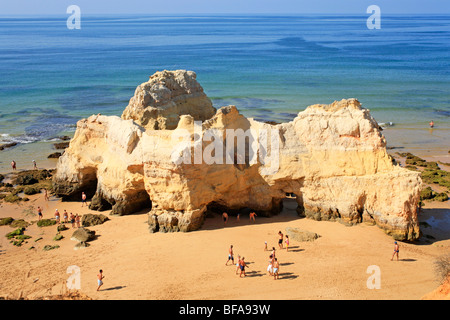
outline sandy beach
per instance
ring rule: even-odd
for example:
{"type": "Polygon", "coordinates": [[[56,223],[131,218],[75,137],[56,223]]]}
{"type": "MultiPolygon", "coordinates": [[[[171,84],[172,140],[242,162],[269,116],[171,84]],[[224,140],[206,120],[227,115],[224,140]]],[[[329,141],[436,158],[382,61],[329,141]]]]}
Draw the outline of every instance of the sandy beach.
{"type": "MultiPolygon", "coordinates": [[[[14,247],[4,235],[14,229],[8,226],[0,226],[0,297],[11,299],[36,299],[69,293],[66,283],[71,275],[67,271],[70,266],[80,267],[81,285],[79,292],[83,297],[98,300],[217,300],[245,300],[350,299],[361,300],[420,299],[437,288],[439,284],[434,268],[435,259],[450,251],[450,223],[447,203],[429,202],[420,216],[420,221],[428,224],[423,230],[424,236],[416,243],[400,242],[400,261],[391,261],[394,240],[377,227],[364,224],[349,227],[337,222],[316,221],[298,217],[295,210],[296,202],[287,198],[283,212],[270,218],[257,217],[255,222],[250,222],[248,217],[231,217],[225,226],[220,215],[208,217],[200,230],[187,233],[149,233],[146,212],[125,216],[109,216],[108,211],[102,212],[111,219],[103,224],[87,228],[96,232],[97,237],[88,248],[74,250],[75,241],[69,239],[74,231],[69,223],[69,230],[62,231],[63,239],[55,242],[56,226],[38,227],[34,222],[24,233],[33,237],[20,247],[14,247]],[[286,227],[294,227],[318,233],[321,237],[311,242],[298,242],[291,240],[289,251],[278,249],[278,231],[285,233],[286,227]],[[237,276],[235,266],[226,265],[229,245],[234,245],[235,256],[242,255],[249,266],[244,277],[237,276]],[[274,246],[280,263],[279,280],[266,273],[270,252],[263,249],[266,240],[270,249],[274,246]],[[372,273],[367,271],[369,266],[379,266],[381,288],[369,290],[367,282],[372,273]],[[98,270],[103,269],[105,278],[102,290],[96,291],[98,270]],[[43,251],[44,245],[60,245],[56,250],[43,251]]],[[[9,216],[31,222],[37,220],[36,206],[43,208],[43,218],[53,218],[54,209],[82,214],[99,213],[80,206],[82,202],[62,202],[52,196],[47,202],[41,193],[29,197],[30,201],[19,204],[0,203],[1,218],[9,216]]]]}

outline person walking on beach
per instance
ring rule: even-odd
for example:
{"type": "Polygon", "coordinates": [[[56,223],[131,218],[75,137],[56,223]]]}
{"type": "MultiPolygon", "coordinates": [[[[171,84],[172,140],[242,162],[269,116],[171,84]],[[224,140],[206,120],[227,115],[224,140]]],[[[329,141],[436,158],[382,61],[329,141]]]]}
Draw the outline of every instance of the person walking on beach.
{"type": "Polygon", "coordinates": [[[230,260],[231,260],[233,265],[234,265],[233,247],[233,245],[231,245],[229,249],[228,259],[225,265],[227,265],[230,260]]]}
{"type": "Polygon", "coordinates": [[[274,280],[278,279],[279,277],[279,263],[277,259],[275,257],[273,267],[273,272],[274,280]]]}
{"type": "Polygon", "coordinates": [[[280,230],[278,233],[279,237],[278,244],[280,249],[283,249],[283,238],[284,236],[282,232],[280,230]]]}
{"type": "Polygon", "coordinates": [[[47,201],[49,200],[48,193],[47,189],[44,188],[44,200],[47,201]]]}
{"type": "Polygon", "coordinates": [[[55,211],[55,218],[57,223],[60,223],[60,214],[57,208],[55,211]]]}
{"type": "Polygon", "coordinates": [[[239,270],[240,270],[240,268],[241,258],[239,254],[237,257],[236,270],[235,274],[237,275],[239,270]]]}
{"type": "Polygon", "coordinates": [[[16,162],[14,160],[11,162],[12,170],[15,171],[16,169],[16,162]]]}
{"type": "Polygon", "coordinates": [[[245,260],[245,256],[244,258],[243,256],[240,262],[240,276],[241,278],[243,273],[245,278],[246,275],[245,272],[245,269],[247,266],[244,260],[245,260]]]}
{"type": "Polygon", "coordinates": [[[36,170],[37,170],[37,164],[35,160],[32,160],[33,165],[33,169],[36,170]]]}
{"type": "Polygon", "coordinates": [[[255,216],[257,216],[255,212],[251,212],[249,216],[250,217],[250,221],[255,221],[255,216]]]}
{"type": "Polygon", "coordinates": [[[40,221],[43,217],[42,213],[42,209],[38,206],[37,210],[38,212],[38,218],[40,221]]]}
{"type": "Polygon", "coordinates": [[[97,276],[97,280],[98,286],[97,291],[99,291],[101,286],[103,285],[103,278],[104,280],[103,270],[101,269],[100,268],[99,273],[97,276]]]}
{"type": "Polygon", "coordinates": [[[82,208],[85,204],[87,207],[86,200],[86,195],[83,191],[82,194],[82,208]]]}
{"type": "Polygon", "coordinates": [[[228,220],[228,215],[225,211],[222,215],[223,221],[224,222],[224,226],[225,226],[228,220]]]}
{"type": "Polygon", "coordinates": [[[391,262],[394,258],[394,256],[397,256],[397,262],[399,259],[399,246],[396,240],[394,243],[394,250],[391,260],[391,262]]]}
{"type": "Polygon", "coordinates": [[[285,238],[286,250],[286,252],[288,252],[289,242],[289,236],[287,235],[285,235],[286,240],[285,238]]]}

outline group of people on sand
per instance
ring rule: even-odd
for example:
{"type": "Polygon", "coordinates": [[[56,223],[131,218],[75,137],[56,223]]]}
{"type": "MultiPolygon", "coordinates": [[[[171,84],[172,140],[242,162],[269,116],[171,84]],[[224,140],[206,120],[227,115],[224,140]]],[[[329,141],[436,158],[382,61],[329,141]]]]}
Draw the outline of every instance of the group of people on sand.
{"type": "Polygon", "coordinates": [[[242,277],[243,274],[244,278],[246,276],[245,271],[246,268],[248,268],[248,266],[245,261],[245,257],[240,258],[242,257],[240,255],[236,256],[238,257],[236,264],[234,262],[234,258],[233,245],[230,245],[230,247],[228,253],[228,259],[225,265],[228,265],[228,262],[231,261],[233,266],[234,264],[236,267],[236,276],[239,272],[239,276],[242,277]]]}
{"type": "MultiPolygon", "coordinates": [[[[16,171],[17,169],[17,164],[15,160],[12,160],[11,165],[13,171],[16,171]]],[[[35,170],[37,170],[38,169],[37,164],[35,160],[32,160],[33,168],[35,170]]]]}
{"type": "MultiPolygon", "coordinates": [[[[55,211],[55,217],[56,221],[58,224],[63,223],[69,223],[69,213],[65,210],[64,209],[63,216],[63,222],[62,222],[60,213],[57,208],[55,211]]],[[[79,214],[77,212],[76,214],[70,213],[70,223],[72,224],[72,228],[75,228],[75,226],[78,228],[82,227],[81,226],[81,218],[79,214]]]]}
{"type": "MultiPolygon", "coordinates": [[[[228,252],[228,258],[225,264],[226,266],[231,261],[232,265],[236,266],[236,275],[239,274],[241,278],[242,276],[246,277],[245,270],[248,266],[245,261],[245,257],[241,257],[240,255],[237,255],[237,261],[235,265],[234,256],[233,245],[230,245],[228,252]]],[[[271,253],[269,257],[269,263],[267,269],[268,274],[274,277],[274,281],[275,280],[279,279],[279,274],[280,264],[276,256],[275,250],[276,251],[275,247],[272,247],[271,253]]],[[[278,241],[279,248],[282,249],[286,248],[286,251],[288,251],[289,243],[289,239],[288,235],[284,236],[280,230],[278,233],[279,238],[278,241]],[[283,240],[286,236],[285,242],[286,246],[283,248],[283,240]]],[[[267,242],[266,240],[264,248],[264,251],[268,251],[267,242]]]]}
{"type": "MultiPolygon", "coordinates": [[[[69,223],[69,221],[72,225],[72,228],[76,228],[74,227],[80,228],[81,226],[81,219],[80,215],[76,213],[76,214],[71,213],[69,214],[65,209],[62,215],[62,220],[61,218],[61,214],[58,209],[56,209],[54,215],[55,219],[58,224],[65,223],[69,223]]],[[[37,208],[38,218],[40,221],[43,217],[42,209],[39,205],[37,208]]]]}
{"type": "MultiPolygon", "coordinates": [[[[229,216],[228,217],[228,213],[224,212],[223,212],[222,216],[224,224],[224,227],[227,224],[229,216]]],[[[249,215],[250,222],[254,222],[256,221],[255,218],[257,215],[255,212],[250,212],[249,215]]],[[[239,221],[240,221],[240,213],[238,212],[236,216],[236,220],[239,221]]]]}

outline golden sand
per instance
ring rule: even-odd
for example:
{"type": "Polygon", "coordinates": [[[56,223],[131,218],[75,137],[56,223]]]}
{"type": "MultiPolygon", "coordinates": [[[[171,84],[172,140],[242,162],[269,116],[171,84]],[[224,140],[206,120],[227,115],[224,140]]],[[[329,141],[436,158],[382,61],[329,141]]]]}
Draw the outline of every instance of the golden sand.
{"type": "MultiPolygon", "coordinates": [[[[241,216],[239,222],[232,216],[225,227],[219,215],[207,219],[200,230],[187,233],[149,233],[146,212],[125,216],[109,216],[110,220],[101,225],[87,228],[95,231],[98,236],[88,248],[73,250],[76,242],[70,239],[74,229],[62,231],[64,238],[55,242],[56,226],[39,228],[34,222],[24,233],[33,237],[20,247],[14,247],[4,235],[14,229],[8,226],[0,226],[0,297],[34,299],[67,294],[68,267],[76,265],[80,268],[80,295],[96,300],[116,299],[123,300],[157,299],[172,300],[184,299],[265,300],[326,299],[420,299],[437,288],[439,284],[434,267],[435,259],[450,251],[450,233],[447,220],[442,220],[442,229],[437,222],[448,216],[443,209],[449,209],[448,203],[428,203],[420,216],[420,221],[433,221],[434,225],[422,228],[424,235],[418,243],[400,243],[400,260],[391,261],[394,240],[377,227],[364,224],[349,227],[337,222],[316,221],[298,217],[295,211],[295,202],[286,201],[283,212],[271,218],[257,217],[255,222],[250,222],[247,216],[241,216]],[[289,251],[278,249],[278,231],[285,233],[286,227],[294,227],[318,233],[322,237],[312,242],[298,242],[291,240],[289,251]],[[246,277],[238,277],[235,266],[226,265],[229,245],[234,245],[235,256],[243,255],[249,266],[246,277]],[[279,279],[275,280],[266,271],[270,252],[263,249],[266,240],[270,249],[275,246],[280,266],[279,279]],[[378,266],[380,288],[368,289],[368,280],[373,274],[367,271],[369,266],[378,266]],[[97,292],[97,272],[102,268],[105,276],[103,288],[97,292]],[[56,250],[44,251],[44,245],[60,245],[56,250]]],[[[44,218],[53,218],[54,209],[82,214],[98,212],[81,207],[81,202],[64,202],[52,197],[47,202],[41,194],[30,196],[30,201],[19,204],[0,203],[0,218],[10,216],[16,219],[37,220],[36,206],[42,206],[44,218]]]]}

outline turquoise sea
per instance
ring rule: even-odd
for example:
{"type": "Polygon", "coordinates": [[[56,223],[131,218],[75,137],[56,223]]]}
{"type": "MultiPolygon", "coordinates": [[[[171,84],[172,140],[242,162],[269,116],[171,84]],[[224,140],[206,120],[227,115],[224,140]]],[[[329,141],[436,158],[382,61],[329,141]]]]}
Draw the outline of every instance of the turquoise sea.
{"type": "Polygon", "coordinates": [[[20,167],[31,167],[31,159],[37,159],[39,166],[53,150],[51,143],[57,136],[73,134],[77,120],[97,113],[120,116],[137,86],[158,70],[186,69],[195,71],[199,82],[216,107],[233,104],[245,115],[264,120],[289,121],[311,104],[328,103],[345,98],[357,98],[372,114],[378,122],[394,124],[384,130],[388,139],[391,129],[394,146],[421,146],[450,151],[450,15],[382,15],[381,29],[367,29],[367,15],[250,16],[246,15],[148,16],[81,16],[81,30],[69,30],[66,25],[67,16],[28,17],[0,17],[0,143],[19,142],[17,146],[0,152],[0,171],[8,170],[13,157],[20,167]],[[432,119],[436,126],[431,133],[427,125],[432,119]]]}

